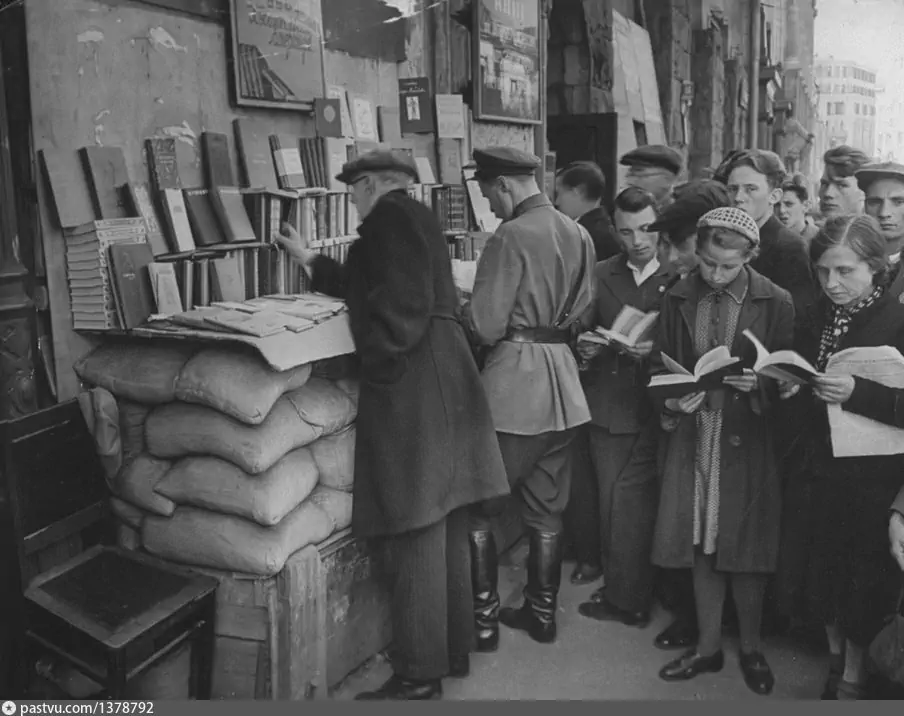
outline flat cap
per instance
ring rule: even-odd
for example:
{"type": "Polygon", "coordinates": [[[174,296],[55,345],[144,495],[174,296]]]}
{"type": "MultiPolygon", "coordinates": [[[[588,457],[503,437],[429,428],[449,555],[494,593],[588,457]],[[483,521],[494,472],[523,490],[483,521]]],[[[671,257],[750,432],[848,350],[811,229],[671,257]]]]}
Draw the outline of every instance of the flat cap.
{"type": "Polygon", "coordinates": [[[650,231],[670,233],[687,231],[689,235],[696,228],[698,220],[709,211],[722,207],[731,206],[732,202],[725,185],[718,181],[709,179],[691,181],[673,189],[674,201],[664,209],[656,220],[648,227],[650,231]]]}
{"type": "Polygon", "coordinates": [[[753,218],[744,210],[734,207],[722,207],[709,211],[698,220],[697,228],[724,228],[734,231],[748,239],[753,246],[758,246],[760,242],[759,228],[753,218]]]}
{"type": "Polygon", "coordinates": [[[891,178],[899,181],[904,182],[904,165],[894,162],[877,163],[867,164],[855,172],[855,176],[857,180],[859,188],[864,191],[874,182],[880,179],[891,178]]]}
{"type": "Polygon", "coordinates": [[[344,164],[340,173],[335,176],[337,180],[346,184],[351,184],[362,174],[371,172],[396,171],[408,174],[416,181],[418,180],[418,171],[408,156],[399,152],[383,149],[376,149],[361,155],[355,159],[344,164]]]}
{"type": "Polygon", "coordinates": [[[676,175],[680,173],[683,165],[683,155],[677,150],[664,145],[645,145],[632,150],[623,155],[620,160],[620,164],[627,166],[652,167],[664,169],[676,175]]]}
{"type": "Polygon", "coordinates": [[[523,176],[532,175],[541,165],[541,160],[533,154],[510,147],[490,147],[480,150],[474,150],[473,158],[477,168],[475,176],[478,180],[487,180],[502,176],[523,176]]]}

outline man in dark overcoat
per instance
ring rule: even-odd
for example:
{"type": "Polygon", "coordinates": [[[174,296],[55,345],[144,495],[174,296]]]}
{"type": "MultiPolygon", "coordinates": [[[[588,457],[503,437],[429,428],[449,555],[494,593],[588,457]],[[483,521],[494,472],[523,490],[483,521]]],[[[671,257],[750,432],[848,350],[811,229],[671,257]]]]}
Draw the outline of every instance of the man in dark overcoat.
{"type": "Polygon", "coordinates": [[[424,700],[441,696],[441,676],[466,676],[474,640],[468,537],[468,505],[508,494],[509,488],[484,389],[463,328],[457,320],[458,299],[446,240],[433,213],[425,205],[409,197],[406,189],[418,176],[412,162],[395,153],[377,150],[346,164],[337,178],[348,185],[362,221],[345,267],[310,250],[302,238],[284,226],[282,244],[311,274],[314,290],[346,299],[360,371],[352,531],[357,535],[383,538],[384,564],[392,592],[393,677],[377,691],[358,695],[363,699],[424,700]]]}
{"type": "Polygon", "coordinates": [[[495,550],[486,515],[475,515],[472,538],[475,590],[475,617],[478,629],[478,650],[494,650],[498,643],[498,619],[511,628],[525,631],[535,640],[545,644],[556,639],[556,611],[562,561],[562,515],[569,498],[572,443],[577,427],[588,422],[590,415],[570,344],[577,321],[590,305],[595,251],[588,232],[576,222],[555,209],[534,178],[541,161],[535,156],[512,148],[499,147],[475,151],[476,179],[494,214],[503,220],[479,259],[471,302],[465,313],[474,341],[491,348],[482,375],[510,484],[529,538],[530,546],[523,606],[498,611],[495,550]]]}

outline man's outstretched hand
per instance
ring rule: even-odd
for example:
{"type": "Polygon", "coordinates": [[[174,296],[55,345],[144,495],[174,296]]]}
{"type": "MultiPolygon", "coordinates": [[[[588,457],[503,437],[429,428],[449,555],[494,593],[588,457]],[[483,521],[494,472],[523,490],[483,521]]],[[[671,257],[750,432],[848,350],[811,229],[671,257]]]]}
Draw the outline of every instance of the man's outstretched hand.
{"type": "Polygon", "coordinates": [[[306,238],[301,236],[289,223],[282,222],[280,234],[275,237],[277,242],[287,253],[291,257],[300,263],[304,266],[310,265],[317,253],[309,249],[306,238]]]}

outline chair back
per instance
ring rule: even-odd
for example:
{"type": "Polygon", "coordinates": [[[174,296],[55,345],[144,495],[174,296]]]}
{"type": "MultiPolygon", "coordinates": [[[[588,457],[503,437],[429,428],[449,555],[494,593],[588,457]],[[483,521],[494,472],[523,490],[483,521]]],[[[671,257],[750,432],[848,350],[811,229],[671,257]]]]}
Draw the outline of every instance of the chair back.
{"type": "Polygon", "coordinates": [[[108,495],[101,461],[77,400],[71,400],[22,417],[0,422],[0,444],[2,448],[2,468],[12,515],[13,536],[19,556],[19,566],[25,580],[25,568],[29,556],[60,541],[81,533],[105,520],[108,513],[108,495]]]}

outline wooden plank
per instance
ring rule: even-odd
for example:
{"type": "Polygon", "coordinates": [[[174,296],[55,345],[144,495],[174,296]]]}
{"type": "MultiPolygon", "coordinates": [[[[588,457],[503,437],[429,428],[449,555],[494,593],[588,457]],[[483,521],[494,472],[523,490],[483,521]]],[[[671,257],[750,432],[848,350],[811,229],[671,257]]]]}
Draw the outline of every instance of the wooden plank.
{"type": "Polygon", "coordinates": [[[270,620],[268,609],[259,607],[248,607],[225,604],[218,604],[217,608],[215,632],[218,636],[228,637],[261,642],[265,641],[270,637],[268,624],[270,620]]]}
{"type": "Polygon", "coordinates": [[[278,699],[298,700],[308,698],[327,698],[328,684],[325,625],[326,621],[326,600],[325,577],[319,553],[315,546],[308,546],[297,553],[288,561],[284,570],[279,577],[279,619],[282,633],[285,637],[279,645],[280,651],[279,657],[285,676],[278,699]]]}
{"type": "Polygon", "coordinates": [[[244,700],[256,698],[256,686],[258,679],[258,667],[259,653],[265,648],[262,643],[221,637],[216,638],[212,693],[212,699],[240,699],[244,700]]]}

